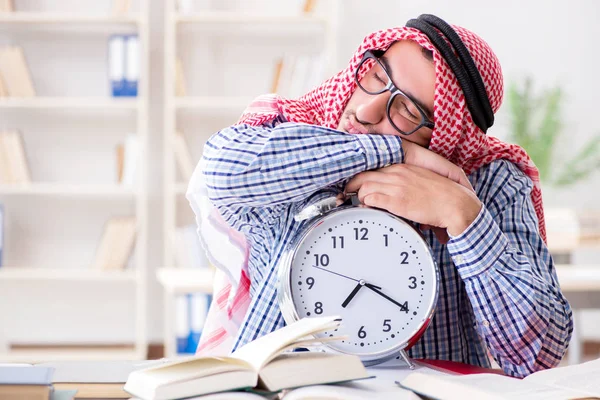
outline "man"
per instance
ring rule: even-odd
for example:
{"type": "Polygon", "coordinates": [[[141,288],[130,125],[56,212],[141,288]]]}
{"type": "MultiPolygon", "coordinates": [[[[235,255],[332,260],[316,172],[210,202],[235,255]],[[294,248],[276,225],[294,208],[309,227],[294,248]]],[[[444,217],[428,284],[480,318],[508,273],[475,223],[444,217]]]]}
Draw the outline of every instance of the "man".
{"type": "Polygon", "coordinates": [[[221,276],[216,294],[199,351],[208,351],[234,332],[234,349],[284,325],[276,298],[277,268],[283,249],[302,225],[292,218],[304,207],[332,194],[356,192],[363,204],[384,209],[420,224],[441,271],[440,294],[434,319],[419,342],[408,352],[411,357],[451,360],[489,367],[488,351],[508,375],[521,377],[557,365],[566,351],[572,330],[572,313],[560,290],[554,266],[546,246],[538,171],[521,147],[504,143],[485,134],[502,102],[503,85],[499,62],[487,44],[475,34],[463,28],[448,25],[437,17],[425,15],[403,27],[376,32],[365,39],[346,69],[296,101],[269,95],[258,99],[245,112],[238,125],[221,130],[206,143],[204,155],[187,192],[199,220],[201,236],[206,245],[211,239],[204,228],[219,218],[244,236],[230,236],[233,243],[248,243],[241,269],[232,273],[215,243],[207,248],[211,261],[226,270],[229,282],[221,276]],[[202,221],[199,203],[206,195],[219,212],[202,221]]]}

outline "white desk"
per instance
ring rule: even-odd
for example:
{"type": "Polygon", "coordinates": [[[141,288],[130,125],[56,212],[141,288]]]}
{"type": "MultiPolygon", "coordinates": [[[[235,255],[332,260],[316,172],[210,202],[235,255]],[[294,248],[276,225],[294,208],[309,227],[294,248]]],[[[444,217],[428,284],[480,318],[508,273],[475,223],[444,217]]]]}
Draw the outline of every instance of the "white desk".
{"type": "Polygon", "coordinates": [[[562,291],[569,302],[573,310],[574,320],[574,329],[569,348],[568,361],[569,365],[578,364],[582,362],[582,340],[579,327],[581,316],[581,310],[586,309],[600,309],[600,265],[556,265],[557,274],[562,291]]]}

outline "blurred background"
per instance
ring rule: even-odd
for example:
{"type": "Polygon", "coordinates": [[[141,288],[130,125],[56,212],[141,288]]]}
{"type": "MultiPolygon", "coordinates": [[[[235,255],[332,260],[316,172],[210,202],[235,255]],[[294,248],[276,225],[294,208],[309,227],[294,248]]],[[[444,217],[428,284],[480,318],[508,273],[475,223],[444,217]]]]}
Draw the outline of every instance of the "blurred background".
{"type": "Polygon", "coordinates": [[[276,91],[286,96],[298,96],[345,66],[365,35],[373,31],[401,25],[422,13],[431,13],[476,32],[488,42],[501,61],[505,82],[504,103],[489,134],[525,147],[541,170],[550,249],[554,255],[562,287],[575,310],[576,331],[565,363],[600,355],[600,202],[600,126],[595,122],[600,84],[596,38],[600,35],[600,3],[595,0],[485,2],[473,0],[422,0],[417,2],[340,0],[163,0],[0,0],[0,201],[1,205],[0,324],[0,361],[32,361],[48,359],[135,358],[170,356],[195,350],[210,299],[212,272],[196,240],[194,216],[185,197],[187,182],[202,152],[203,143],[212,133],[235,122],[247,103],[258,94],[276,91]]]}

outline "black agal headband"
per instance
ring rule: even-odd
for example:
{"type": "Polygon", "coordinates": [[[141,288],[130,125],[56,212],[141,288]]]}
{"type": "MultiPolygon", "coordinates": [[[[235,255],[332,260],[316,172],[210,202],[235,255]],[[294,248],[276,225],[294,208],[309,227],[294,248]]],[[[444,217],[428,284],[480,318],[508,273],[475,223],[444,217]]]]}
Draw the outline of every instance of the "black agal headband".
{"type": "Polygon", "coordinates": [[[467,48],[458,35],[450,25],[438,17],[428,14],[424,14],[415,19],[410,19],[405,26],[417,29],[427,36],[431,42],[435,46],[446,61],[455,75],[464,94],[469,111],[475,124],[485,133],[494,124],[494,114],[481,76],[467,48]],[[444,40],[444,36],[448,41],[444,40]]]}

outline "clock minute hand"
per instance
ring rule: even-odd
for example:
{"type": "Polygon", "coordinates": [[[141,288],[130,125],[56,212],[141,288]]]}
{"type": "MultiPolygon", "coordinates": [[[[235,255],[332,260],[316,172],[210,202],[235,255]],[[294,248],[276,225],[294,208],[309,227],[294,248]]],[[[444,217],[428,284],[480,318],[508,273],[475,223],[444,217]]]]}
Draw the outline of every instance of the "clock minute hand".
{"type": "Polygon", "coordinates": [[[408,308],[385,294],[379,290],[377,289],[382,289],[378,287],[368,283],[366,283],[365,286],[378,294],[388,300],[400,307],[401,311],[403,311],[408,312],[408,308]]]}

